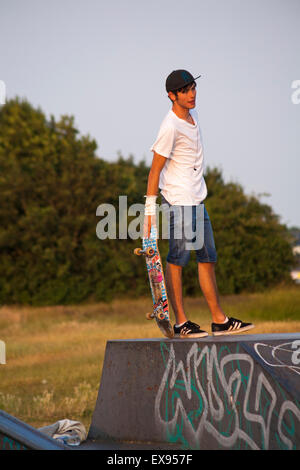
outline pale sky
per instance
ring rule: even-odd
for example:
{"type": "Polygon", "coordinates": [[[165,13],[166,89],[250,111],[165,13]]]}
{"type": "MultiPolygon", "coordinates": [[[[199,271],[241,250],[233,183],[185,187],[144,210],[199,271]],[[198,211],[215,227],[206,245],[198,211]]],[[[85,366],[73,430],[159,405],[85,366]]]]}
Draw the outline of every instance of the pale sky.
{"type": "Polygon", "coordinates": [[[162,120],[171,106],[165,91],[165,77],[174,69],[185,68],[195,75],[203,75],[198,81],[197,109],[203,137],[205,165],[221,167],[226,182],[230,180],[240,183],[248,194],[270,193],[260,200],[271,205],[284,224],[300,226],[299,196],[300,156],[300,105],[292,102],[292,83],[300,78],[300,0],[191,0],[187,2],[176,0],[8,0],[0,0],[0,79],[6,83],[7,98],[26,97],[31,104],[42,109],[48,118],[52,113],[57,119],[63,114],[75,115],[75,123],[81,134],[90,134],[98,143],[97,155],[108,160],[115,160],[119,151],[126,157],[133,153],[136,162],[144,158],[150,166],[152,159],[151,146],[155,139],[162,120]]]}

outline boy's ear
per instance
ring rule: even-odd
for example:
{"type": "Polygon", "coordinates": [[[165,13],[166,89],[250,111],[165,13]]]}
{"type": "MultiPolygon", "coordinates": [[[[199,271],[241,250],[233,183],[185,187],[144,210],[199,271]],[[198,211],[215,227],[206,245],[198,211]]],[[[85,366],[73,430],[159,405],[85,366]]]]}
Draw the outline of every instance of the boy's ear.
{"type": "Polygon", "coordinates": [[[170,92],[172,91],[168,92],[168,96],[171,100],[172,102],[176,100],[176,95],[172,92],[170,92]]]}

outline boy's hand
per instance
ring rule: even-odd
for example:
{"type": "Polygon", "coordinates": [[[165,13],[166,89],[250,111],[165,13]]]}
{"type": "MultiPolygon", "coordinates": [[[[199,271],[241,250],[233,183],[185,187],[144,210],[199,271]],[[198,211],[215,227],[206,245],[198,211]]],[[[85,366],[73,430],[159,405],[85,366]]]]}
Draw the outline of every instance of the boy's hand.
{"type": "Polygon", "coordinates": [[[144,219],[143,234],[143,238],[149,238],[150,236],[151,226],[155,224],[156,220],[156,216],[154,215],[145,215],[144,219]]]}
{"type": "Polygon", "coordinates": [[[144,222],[143,233],[143,237],[145,238],[149,238],[150,236],[151,226],[155,224],[156,210],[156,202],[157,196],[155,195],[148,195],[150,196],[146,196],[145,209],[144,222]]]}

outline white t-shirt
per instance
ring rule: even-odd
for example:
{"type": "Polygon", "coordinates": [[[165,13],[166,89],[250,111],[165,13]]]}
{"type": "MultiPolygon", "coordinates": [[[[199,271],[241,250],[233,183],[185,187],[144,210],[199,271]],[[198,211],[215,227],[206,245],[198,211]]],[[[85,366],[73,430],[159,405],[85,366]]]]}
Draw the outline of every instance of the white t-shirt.
{"type": "Polygon", "coordinates": [[[162,123],[155,143],[152,145],[151,150],[168,159],[167,160],[160,174],[159,186],[162,194],[171,205],[197,205],[205,199],[207,195],[207,189],[203,174],[204,170],[203,151],[201,133],[198,120],[197,110],[193,109],[189,111],[195,123],[194,125],[180,118],[171,110],[167,114],[162,123]]]}

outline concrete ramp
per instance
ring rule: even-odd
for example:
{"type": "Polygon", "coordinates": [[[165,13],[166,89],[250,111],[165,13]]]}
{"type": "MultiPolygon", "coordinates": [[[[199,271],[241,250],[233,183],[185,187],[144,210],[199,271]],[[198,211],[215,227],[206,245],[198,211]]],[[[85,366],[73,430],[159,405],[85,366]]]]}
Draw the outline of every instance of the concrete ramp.
{"type": "Polygon", "coordinates": [[[183,340],[166,339],[124,340],[109,341],[107,345],[99,393],[88,436],[90,442],[100,440],[159,444],[163,448],[172,445],[178,449],[300,449],[300,334],[259,335],[241,335],[183,340]]]}

